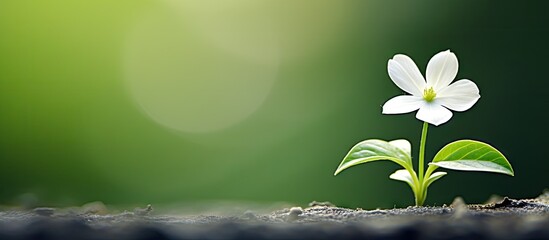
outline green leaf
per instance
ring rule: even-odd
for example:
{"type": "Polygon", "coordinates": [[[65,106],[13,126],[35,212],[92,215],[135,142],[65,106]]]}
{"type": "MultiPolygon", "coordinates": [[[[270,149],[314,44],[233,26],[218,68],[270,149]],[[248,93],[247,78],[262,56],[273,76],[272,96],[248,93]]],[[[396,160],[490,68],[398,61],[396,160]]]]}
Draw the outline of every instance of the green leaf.
{"type": "MultiPolygon", "coordinates": [[[[401,181],[408,183],[413,190],[414,188],[414,184],[413,179],[409,171],[405,169],[401,169],[396,171],[388,177],[391,179],[401,181]]],[[[428,187],[435,181],[447,174],[446,172],[436,172],[431,175],[426,180],[424,184],[424,188],[428,187]]]]}
{"type": "Polygon", "coordinates": [[[409,171],[405,169],[401,169],[396,171],[388,177],[391,179],[401,181],[408,183],[413,190],[415,188],[414,183],[411,175],[409,171]]]}
{"type": "Polygon", "coordinates": [[[442,148],[435,156],[432,163],[429,164],[448,169],[467,171],[480,171],[501,173],[513,176],[514,172],[510,164],[503,154],[493,147],[485,143],[472,140],[460,140],[451,143],[442,148]]]}
{"type": "Polygon", "coordinates": [[[402,139],[389,142],[376,139],[369,139],[361,142],[352,147],[348,153],[344,158],[337,169],[334,174],[335,175],[348,168],[359,164],[381,160],[387,160],[392,161],[406,168],[412,167],[410,153],[411,144],[406,139],[402,139]]]}
{"type": "Polygon", "coordinates": [[[402,150],[406,155],[409,161],[411,162],[411,144],[408,140],[404,139],[398,139],[389,142],[390,144],[402,150]]]}
{"type": "Polygon", "coordinates": [[[441,171],[437,172],[436,172],[429,176],[428,180],[427,178],[424,184],[425,185],[424,188],[426,188],[430,186],[433,182],[446,175],[448,173],[444,172],[439,172],[441,171]]]}

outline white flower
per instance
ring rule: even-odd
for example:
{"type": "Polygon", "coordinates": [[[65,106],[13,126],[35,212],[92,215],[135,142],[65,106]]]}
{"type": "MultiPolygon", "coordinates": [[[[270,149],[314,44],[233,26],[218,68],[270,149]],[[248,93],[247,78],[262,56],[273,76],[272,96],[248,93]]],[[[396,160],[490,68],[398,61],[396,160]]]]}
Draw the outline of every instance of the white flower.
{"type": "Polygon", "coordinates": [[[397,114],[408,113],[419,109],[416,115],[418,119],[437,126],[446,122],[451,118],[453,114],[449,109],[456,111],[465,111],[472,107],[480,97],[478,88],[474,82],[466,79],[460,80],[450,84],[457,75],[458,67],[458,60],[454,53],[449,50],[439,53],[432,57],[427,66],[426,73],[426,81],[416,65],[412,59],[406,55],[398,54],[388,61],[388,73],[393,82],[400,88],[411,95],[405,95],[397,96],[387,101],[383,106],[382,114],[397,114]]]}

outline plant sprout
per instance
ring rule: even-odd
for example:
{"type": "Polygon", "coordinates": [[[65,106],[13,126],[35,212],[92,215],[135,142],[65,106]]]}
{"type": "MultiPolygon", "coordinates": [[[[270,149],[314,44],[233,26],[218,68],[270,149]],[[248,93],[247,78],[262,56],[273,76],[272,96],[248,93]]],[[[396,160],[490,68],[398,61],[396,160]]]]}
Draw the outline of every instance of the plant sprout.
{"type": "Polygon", "coordinates": [[[405,55],[398,54],[388,61],[388,72],[391,79],[398,87],[412,95],[405,95],[397,96],[387,101],[383,106],[382,114],[399,114],[412,112],[418,110],[416,118],[424,122],[421,136],[419,152],[418,173],[414,170],[411,154],[411,143],[405,139],[387,141],[376,139],[365,140],[353,146],[338,167],[334,174],[335,175],[348,168],[359,164],[382,160],[392,161],[403,167],[389,176],[390,179],[406,182],[411,188],[414,194],[416,206],[422,206],[426,200],[428,186],[448,173],[436,170],[440,167],[453,170],[495,172],[513,176],[514,172],[510,164],[504,155],[493,147],[485,143],[473,140],[459,140],[448,144],[440,150],[429,164],[426,172],[424,168],[425,148],[428,128],[430,124],[438,126],[450,120],[453,115],[450,110],[461,112],[470,109],[480,98],[478,86],[470,80],[464,79],[451,83],[457,75],[458,67],[458,60],[454,53],[448,50],[439,53],[432,57],[427,66],[425,79],[411,58],[405,55]]]}

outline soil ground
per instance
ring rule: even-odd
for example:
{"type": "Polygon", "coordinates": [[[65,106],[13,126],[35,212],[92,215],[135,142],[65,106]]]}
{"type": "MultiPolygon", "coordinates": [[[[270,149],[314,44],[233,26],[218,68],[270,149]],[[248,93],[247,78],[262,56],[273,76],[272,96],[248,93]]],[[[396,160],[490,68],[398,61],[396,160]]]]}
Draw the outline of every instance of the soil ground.
{"type": "Polygon", "coordinates": [[[31,210],[8,210],[0,211],[0,239],[147,239],[377,239],[549,239],[549,193],[545,193],[535,199],[526,199],[518,200],[506,198],[496,203],[480,205],[466,205],[458,199],[451,206],[431,207],[414,207],[376,210],[349,209],[336,207],[328,203],[313,203],[307,208],[294,207],[287,208],[264,214],[247,211],[232,216],[210,215],[198,215],[172,216],[155,214],[151,207],[115,214],[106,213],[102,208],[87,207],[66,209],[38,208],[31,210]]]}

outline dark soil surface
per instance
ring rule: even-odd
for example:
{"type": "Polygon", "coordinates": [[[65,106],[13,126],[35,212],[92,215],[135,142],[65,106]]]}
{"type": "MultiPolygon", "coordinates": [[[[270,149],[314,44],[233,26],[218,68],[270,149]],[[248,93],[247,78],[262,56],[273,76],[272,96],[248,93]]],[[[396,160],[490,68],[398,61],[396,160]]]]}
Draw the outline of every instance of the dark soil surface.
{"type": "Polygon", "coordinates": [[[0,239],[549,239],[549,192],[535,199],[514,200],[506,198],[496,203],[481,205],[466,205],[458,199],[451,206],[431,207],[414,207],[379,210],[345,209],[333,206],[328,203],[313,203],[307,208],[294,207],[263,214],[246,211],[232,216],[210,215],[193,215],[179,216],[157,215],[150,207],[117,214],[103,213],[101,208],[95,209],[89,207],[66,209],[39,208],[31,210],[8,210],[0,212],[0,239]]]}

